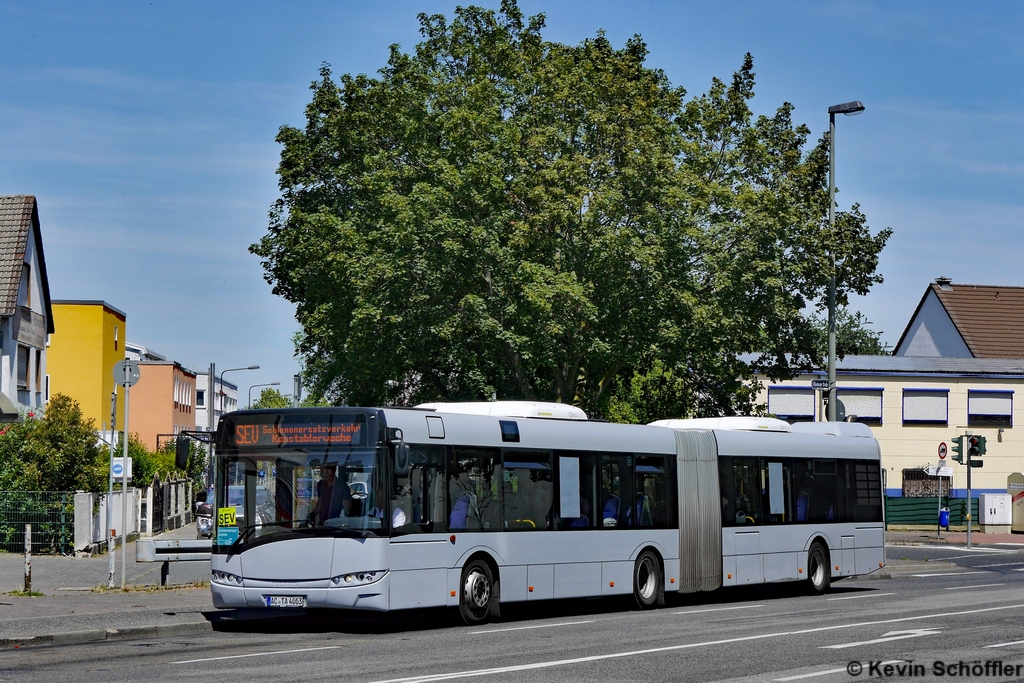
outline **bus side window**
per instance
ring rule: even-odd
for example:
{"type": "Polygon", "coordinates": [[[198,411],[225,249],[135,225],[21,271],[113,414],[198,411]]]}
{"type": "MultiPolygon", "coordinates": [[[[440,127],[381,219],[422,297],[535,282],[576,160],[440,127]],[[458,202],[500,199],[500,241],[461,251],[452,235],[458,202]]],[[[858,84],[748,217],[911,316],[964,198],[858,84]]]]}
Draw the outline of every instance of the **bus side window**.
{"type": "Polygon", "coordinates": [[[635,456],[603,453],[600,457],[600,509],[601,527],[606,528],[627,528],[635,526],[633,474],[633,460],[635,456]]]}
{"type": "Polygon", "coordinates": [[[774,460],[761,460],[762,491],[762,510],[765,514],[765,523],[776,524],[788,523],[794,521],[792,497],[792,477],[791,470],[792,460],[788,459],[774,460]]]}
{"type": "Polygon", "coordinates": [[[552,528],[553,476],[550,452],[511,450],[503,450],[503,489],[504,529],[509,530],[543,530],[552,528]]]}
{"type": "Polygon", "coordinates": [[[554,453],[558,468],[558,475],[559,504],[557,522],[557,529],[579,529],[598,528],[602,522],[599,518],[601,511],[595,499],[595,493],[598,489],[598,471],[599,457],[597,453],[586,451],[558,451],[554,453]]]}
{"type": "Polygon", "coordinates": [[[814,485],[812,498],[813,504],[813,521],[820,523],[842,521],[839,516],[836,474],[836,464],[835,460],[816,459],[812,461],[814,485]]]}
{"type": "Polygon", "coordinates": [[[501,531],[501,476],[500,453],[497,449],[457,447],[451,450],[448,472],[448,500],[449,530],[484,531],[501,531]]]}
{"type": "Polygon", "coordinates": [[[671,512],[668,502],[668,477],[665,459],[663,456],[636,455],[635,462],[636,502],[634,508],[637,527],[668,528],[671,523],[671,512]]]}
{"type": "Polygon", "coordinates": [[[754,525],[762,523],[760,502],[761,494],[761,487],[759,465],[757,458],[735,457],[732,461],[733,497],[732,501],[735,512],[733,524],[738,525],[754,525]]]}

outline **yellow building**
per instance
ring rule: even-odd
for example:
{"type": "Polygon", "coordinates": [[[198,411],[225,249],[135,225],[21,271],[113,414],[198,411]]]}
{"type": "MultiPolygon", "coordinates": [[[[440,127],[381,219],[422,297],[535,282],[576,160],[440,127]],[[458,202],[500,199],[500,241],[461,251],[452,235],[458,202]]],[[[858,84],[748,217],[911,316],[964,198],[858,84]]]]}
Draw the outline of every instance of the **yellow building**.
{"type": "MultiPolygon", "coordinates": [[[[1012,359],[892,356],[848,356],[837,363],[837,417],[869,424],[880,446],[887,496],[904,495],[903,473],[938,465],[940,445],[945,444],[947,465],[953,469],[952,490],[957,497],[963,497],[966,487],[966,467],[952,461],[951,438],[969,433],[986,437],[988,451],[983,457],[983,467],[972,471],[972,495],[988,492],[1006,492],[1007,476],[1024,470],[1024,409],[1015,398],[1016,391],[1024,391],[1024,360],[1012,359]]],[[[760,400],[770,413],[789,422],[826,420],[821,394],[811,387],[812,380],[825,378],[825,372],[818,371],[777,383],[766,382],[760,400]]]]}
{"type": "MultiPolygon", "coordinates": [[[[93,420],[97,429],[110,428],[111,414],[111,395],[114,390],[113,366],[125,358],[126,314],[103,301],[54,300],[52,304],[54,321],[57,332],[51,335],[47,356],[51,395],[61,393],[78,401],[85,417],[93,420]]],[[[117,425],[121,428],[124,418],[124,389],[118,388],[117,425]]]]}

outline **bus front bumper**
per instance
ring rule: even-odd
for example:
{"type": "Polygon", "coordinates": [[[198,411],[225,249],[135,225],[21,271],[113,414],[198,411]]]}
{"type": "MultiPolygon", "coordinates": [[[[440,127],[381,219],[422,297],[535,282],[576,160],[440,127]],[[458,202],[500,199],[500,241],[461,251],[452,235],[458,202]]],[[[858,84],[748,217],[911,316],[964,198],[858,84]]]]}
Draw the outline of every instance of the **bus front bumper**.
{"type": "Polygon", "coordinates": [[[328,581],[304,582],[302,586],[286,585],[280,582],[273,584],[243,579],[243,586],[210,582],[214,606],[218,608],[260,608],[275,609],[268,606],[268,597],[304,597],[307,608],[325,608],[385,611],[389,610],[389,575],[385,575],[371,584],[333,586],[328,581]]]}

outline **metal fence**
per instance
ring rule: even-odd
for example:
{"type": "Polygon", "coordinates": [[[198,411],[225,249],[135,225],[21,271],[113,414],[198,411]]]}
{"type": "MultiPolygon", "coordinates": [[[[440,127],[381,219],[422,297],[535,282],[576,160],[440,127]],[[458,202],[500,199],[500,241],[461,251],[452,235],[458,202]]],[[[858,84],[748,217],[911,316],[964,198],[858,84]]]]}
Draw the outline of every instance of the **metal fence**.
{"type": "Polygon", "coordinates": [[[0,491],[0,551],[23,553],[25,549],[25,524],[32,523],[32,552],[38,554],[72,554],[75,528],[74,492],[0,491]]]}
{"type": "MultiPolygon", "coordinates": [[[[890,524],[905,525],[938,525],[938,501],[936,497],[931,497],[889,497],[885,498],[886,514],[886,527],[890,524]]],[[[966,525],[967,502],[965,498],[951,498],[947,496],[942,496],[943,507],[948,507],[950,511],[950,524],[955,526],[966,525]]],[[[978,498],[974,496],[971,500],[971,509],[972,519],[977,525],[978,515],[978,498]]]]}

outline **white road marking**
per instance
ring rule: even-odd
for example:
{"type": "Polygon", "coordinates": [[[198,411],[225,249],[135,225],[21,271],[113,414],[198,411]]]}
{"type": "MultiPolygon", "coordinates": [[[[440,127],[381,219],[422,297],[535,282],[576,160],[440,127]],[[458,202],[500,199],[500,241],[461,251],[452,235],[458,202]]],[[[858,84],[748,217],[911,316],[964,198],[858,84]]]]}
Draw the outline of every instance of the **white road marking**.
{"type": "MultiPolygon", "coordinates": [[[[776,682],[780,682],[798,680],[836,673],[845,672],[849,671],[846,666],[841,668],[838,668],[798,675],[775,679],[773,680],[776,682]]],[[[879,666],[902,663],[903,660],[890,660],[879,663],[879,666]]]]}
{"type": "Polygon", "coordinates": [[[522,671],[536,670],[568,665],[690,649],[700,647],[734,643],[860,627],[928,619],[934,619],[1014,609],[1024,608],[1024,604],[1013,604],[1003,606],[891,619],[835,625],[802,630],[770,633],[710,641],[612,653],[567,659],[545,661],[528,664],[436,674],[430,674],[377,681],[371,683],[425,683],[522,671]]]}
{"type": "Polygon", "coordinates": [[[171,664],[186,664],[211,661],[261,656],[265,656],[294,653],[335,649],[340,649],[340,646],[327,646],[323,647],[319,647],[298,649],[282,651],[264,652],[236,655],[206,658],[186,660],[171,662],[171,664]]]}
{"type": "Polygon", "coordinates": [[[988,547],[975,547],[969,548],[957,546],[935,545],[914,545],[910,546],[898,545],[887,545],[886,548],[923,548],[944,550],[950,552],[992,553],[1013,553],[1013,550],[988,547]]]}
{"type": "Polygon", "coordinates": [[[986,648],[998,648],[1010,646],[1015,645],[1024,644],[1024,640],[1017,640],[1019,641],[1014,641],[984,646],[986,648]]]}
{"type": "Polygon", "coordinates": [[[761,604],[757,604],[753,605],[750,605],[714,608],[685,611],[673,612],[670,614],[677,615],[692,614],[701,613],[723,611],[735,610],[753,608],[764,607],[767,605],[761,604]]]}
{"type": "Polygon", "coordinates": [[[776,679],[774,681],[778,682],[798,680],[836,673],[847,672],[846,666],[841,668],[838,668],[815,672],[811,673],[792,676],[776,679]]]}
{"type": "Polygon", "coordinates": [[[1024,545],[1024,543],[1014,542],[1000,542],[995,544],[998,545],[1017,546],[1021,546],[1024,545]]]}
{"type": "Polygon", "coordinates": [[[995,583],[993,584],[972,585],[966,586],[950,587],[944,588],[947,590],[958,590],[976,588],[981,588],[999,586],[1007,585],[1004,583],[995,583]]]}
{"type": "Polygon", "coordinates": [[[868,593],[864,594],[849,596],[828,598],[827,601],[844,600],[888,596],[895,595],[895,593],[868,593]]]}
{"type": "Polygon", "coordinates": [[[480,634],[487,634],[501,632],[534,629],[583,624],[594,623],[595,620],[587,620],[585,621],[566,622],[551,624],[546,624],[525,626],[493,629],[469,632],[473,635],[480,634]]]}
{"type": "Polygon", "coordinates": [[[945,576],[955,576],[975,574],[992,573],[985,571],[968,571],[964,572],[951,572],[939,573],[917,574],[913,574],[910,576],[922,578],[945,576]]]}
{"type": "Polygon", "coordinates": [[[844,649],[852,647],[881,643],[898,640],[933,635],[940,635],[941,631],[930,629],[911,629],[913,630],[895,631],[884,634],[880,638],[864,641],[840,644],[819,647],[819,649],[844,649]]]}
{"type": "Polygon", "coordinates": [[[1019,569],[1015,569],[1012,571],[1024,571],[1024,568],[1017,568],[1019,569]]]}
{"type": "Polygon", "coordinates": [[[1008,563],[1000,563],[981,565],[974,565],[973,569],[974,568],[982,568],[991,567],[1008,566],[1019,565],[1024,564],[1024,562],[1010,562],[1008,563]]]}

